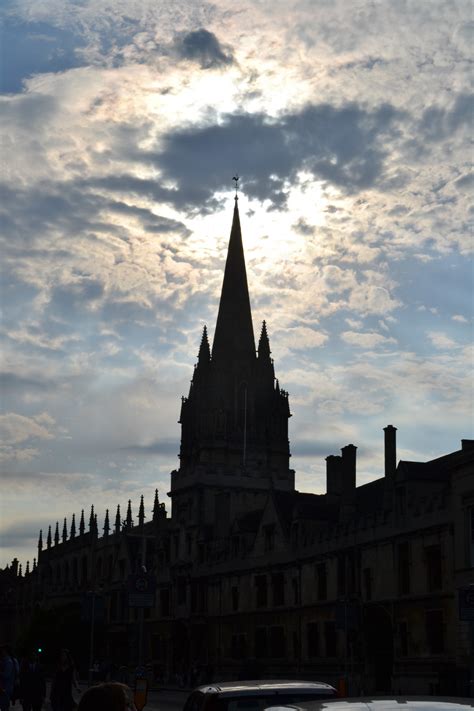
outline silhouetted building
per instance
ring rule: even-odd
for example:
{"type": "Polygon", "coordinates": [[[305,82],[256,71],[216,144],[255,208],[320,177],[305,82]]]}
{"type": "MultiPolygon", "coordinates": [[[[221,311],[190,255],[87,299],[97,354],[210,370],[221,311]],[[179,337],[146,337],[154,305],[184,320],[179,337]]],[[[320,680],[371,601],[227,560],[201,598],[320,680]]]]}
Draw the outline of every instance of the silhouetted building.
{"type": "Polygon", "coordinates": [[[165,679],[195,669],[193,681],[256,675],[309,678],[336,683],[344,675],[349,681],[349,692],[466,693],[469,658],[468,622],[458,619],[458,590],[474,582],[474,441],[464,440],[460,450],[428,462],[397,462],[395,426],[385,427],[385,471],[383,477],[362,486],[356,486],[356,446],[349,444],[337,455],[327,456],[327,494],[316,495],[295,491],[288,439],[289,394],[281,389],[275,375],[265,321],[255,347],[238,208],[236,201],[212,352],[205,327],[189,392],[182,400],[180,466],[171,476],[172,517],[168,516],[156,493],[151,519],[147,521],[142,497],[135,522],[130,501],[124,519],[118,507],[114,522],[107,511],[101,536],[92,506],[87,532],[82,511],[78,532],[74,518],[68,531],[65,520],[60,539],[58,523],[53,538],[49,529],[45,547],[40,533],[37,562],[23,577],[16,561],[2,573],[2,629],[11,637],[40,610],[84,611],[85,593],[93,588],[104,602],[102,654],[121,664],[138,660],[138,611],[129,604],[128,577],[145,564],[157,582],[154,608],[144,610],[144,656],[165,679]]]}

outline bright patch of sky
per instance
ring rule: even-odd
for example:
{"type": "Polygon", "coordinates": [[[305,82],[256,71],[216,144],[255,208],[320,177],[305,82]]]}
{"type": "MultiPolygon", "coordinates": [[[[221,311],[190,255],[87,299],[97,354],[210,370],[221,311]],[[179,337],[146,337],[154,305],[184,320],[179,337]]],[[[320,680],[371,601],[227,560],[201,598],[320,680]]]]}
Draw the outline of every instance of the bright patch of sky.
{"type": "Polygon", "coordinates": [[[344,0],[230,0],[171,2],[164,0],[117,1],[11,0],[3,5],[1,116],[3,170],[0,179],[3,252],[2,298],[3,374],[0,454],[4,481],[1,518],[4,565],[14,556],[33,559],[38,531],[93,504],[100,515],[131,498],[136,510],[141,492],[150,511],[155,487],[166,502],[170,471],[178,465],[180,396],[187,393],[204,323],[213,335],[233,206],[232,175],[241,174],[240,210],[256,334],[266,318],[277,375],[291,396],[290,432],[297,487],[305,491],[325,491],[324,457],[350,442],[358,445],[358,482],[382,475],[384,425],[398,426],[399,458],[425,460],[460,448],[460,439],[472,436],[472,238],[470,196],[472,179],[469,143],[472,130],[471,70],[473,30],[470,2],[348,2],[344,0]]]}

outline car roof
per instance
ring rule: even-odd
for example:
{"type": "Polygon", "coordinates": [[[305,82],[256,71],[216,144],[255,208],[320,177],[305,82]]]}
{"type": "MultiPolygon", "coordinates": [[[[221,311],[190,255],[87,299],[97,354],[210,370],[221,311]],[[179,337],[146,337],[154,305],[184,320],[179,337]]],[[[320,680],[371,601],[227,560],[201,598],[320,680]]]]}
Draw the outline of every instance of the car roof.
{"type": "Polygon", "coordinates": [[[474,700],[469,698],[453,697],[411,696],[386,696],[384,697],[367,697],[341,698],[318,700],[288,704],[274,705],[267,707],[264,711],[401,711],[399,706],[403,704],[403,711],[465,711],[466,707],[474,708],[474,700]]]}
{"type": "Polygon", "coordinates": [[[262,695],[269,692],[281,693],[287,691],[294,691],[312,693],[333,691],[335,689],[331,685],[321,682],[294,680],[279,680],[258,680],[218,682],[198,687],[196,690],[204,694],[234,695],[239,694],[251,694],[262,695]]]}

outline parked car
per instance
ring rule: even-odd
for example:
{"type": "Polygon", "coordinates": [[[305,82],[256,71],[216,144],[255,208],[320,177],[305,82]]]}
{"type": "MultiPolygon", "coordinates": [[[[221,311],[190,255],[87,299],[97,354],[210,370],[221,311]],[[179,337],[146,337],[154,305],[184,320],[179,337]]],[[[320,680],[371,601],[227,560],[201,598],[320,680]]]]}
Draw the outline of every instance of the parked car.
{"type": "Polygon", "coordinates": [[[189,696],[184,707],[184,711],[261,711],[271,705],[285,705],[296,704],[302,701],[329,699],[337,696],[337,690],[328,684],[317,682],[274,680],[267,681],[243,681],[214,683],[196,688],[189,696]]]}
{"type": "Polygon", "coordinates": [[[359,697],[339,699],[316,700],[309,702],[304,701],[291,704],[277,704],[267,707],[265,711],[464,711],[474,708],[474,699],[453,697],[408,696],[410,697],[394,696],[390,697],[359,697]]]}

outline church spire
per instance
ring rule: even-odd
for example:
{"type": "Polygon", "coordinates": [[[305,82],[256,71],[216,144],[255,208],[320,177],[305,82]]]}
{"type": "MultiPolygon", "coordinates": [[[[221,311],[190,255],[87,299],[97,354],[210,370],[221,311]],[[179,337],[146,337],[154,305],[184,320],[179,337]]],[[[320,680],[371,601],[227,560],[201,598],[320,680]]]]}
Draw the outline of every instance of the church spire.
{"type": "Polygon", "coordinates": [[[47,543],[47,548],[50,549],[52,544],[52,537],[51,530],[51,526],[50,524],[48,528],[47,543]]]}
{"type": "Polygon", "coordinates": [[[117,508],[115,520],[115,532],[116,534],[120,533],[121,529],[121,520],[120,505],[117,505],[117,508]]]}
{"type": "Polygon", "coordinates": [[[76,528],[75,517],[75,513],[72,514],[72,519],[70,531],[70,539],[74,539],[76,535],[76,528]]]}
{"type": "Polygon", "coordinates": [[[142,494],[141,496],[139,508],[138,517],[139,526],[143,528],[145,516],[144,505],[144,498],[142,494]]]}
{"type": "Polygon", "coordinates": [[[38,560],[41,552],[42,552],[43,546],[42,529],[40,529],[38,543],[38,560]]]}
{"type": "Polygon", "coordinates": [[[104,531],[104,536],[108,536],[110,531],[109,515],[109,511],[110,510],[106,509],[103,531],[104,531]]]}
{"type": "Polygon", "coordinates": [[[56,547],[59,543],[59,523],[57,520],[56,525],[54,539],[54,543],[56,547]]]}
{"type": "Polygon", "coordinates": [[[236,196],[233,218],[219,308],[213,344],[212,359],[220,362],[251,361],[255,359],[255,345],[248,288],[238,206],[238,201],[236,196]]]}
{"type": "Polygon", "coordinates": [[[207,329],[206,325],[204,325],[202,337],[198,357],[198,364],[203,365],[209,363],[211,357],[210,352],[210,348],[208,338],[207,329]]]}
{"type": "Polygon", "coordinates": [[[64,520],[62,534],[62,541],[63,543],[67,541],[67,521],[65,517],[64,520]]]}
{"type": "Polygon", "coordinates": [[[266,325],[265,319],[262,324],[262,328],[258,346],[258,358],[260,359],[265,358],[269,358],[271,353],[270,348],[268,335],[266,325]]]}

